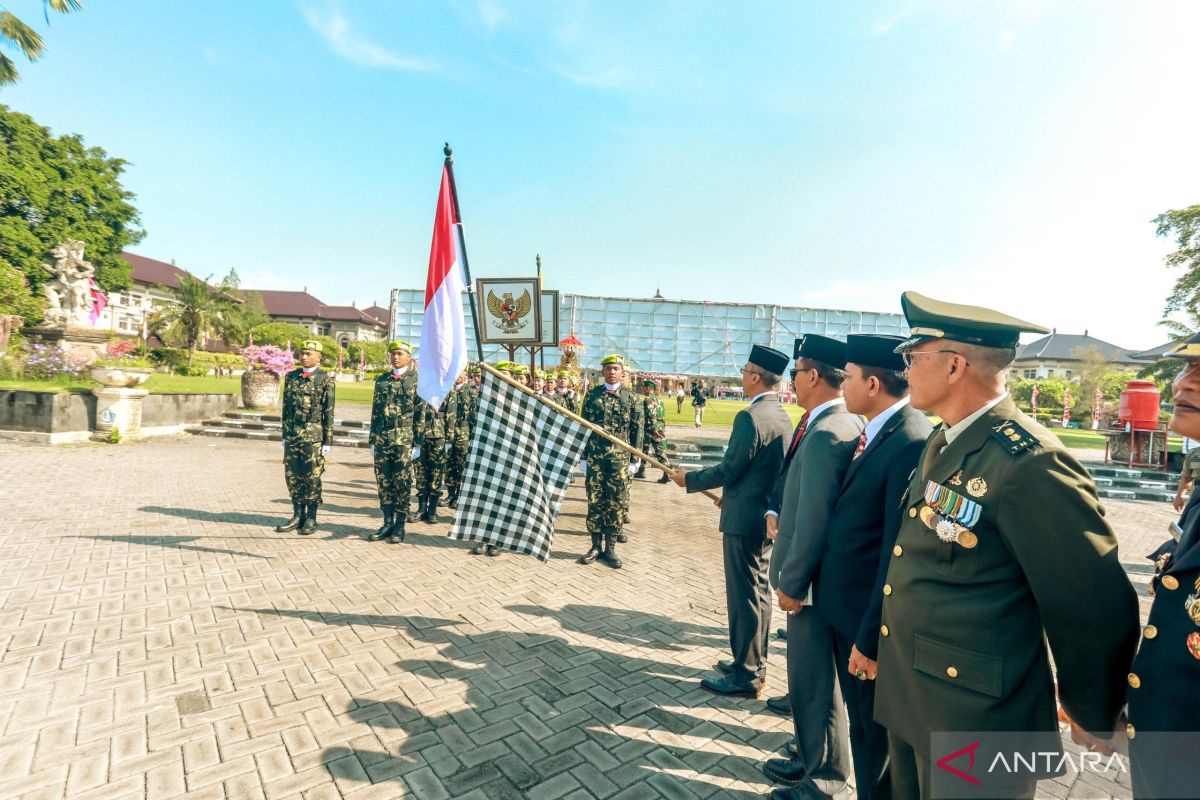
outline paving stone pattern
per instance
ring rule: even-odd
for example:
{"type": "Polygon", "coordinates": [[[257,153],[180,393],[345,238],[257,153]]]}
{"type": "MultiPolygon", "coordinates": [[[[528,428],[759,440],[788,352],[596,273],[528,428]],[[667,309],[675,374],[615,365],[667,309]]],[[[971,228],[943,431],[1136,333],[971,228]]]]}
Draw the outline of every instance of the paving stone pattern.
{"type": "MultiPolygon", "coordinates": [[[[630,543],[621,548],[624,570],[573,563],[586,546],[582,487],[576,483],[564,505],[554,559],[544,567],[528,557],[470,557],[465,546],[447,539],[449,513],[436,525],[413,524],[405,545],[370,544],[361,537],[378,525],[372,471],[365,450],[335,449],[327,471],[320,533],[310,538],[270,530],[288,512],[278,443],[180,437],[125,445],[41,446],[0,442],[0,797],[139,798],[625,798],[756,797],[771,789],[758,767],[788,740],[790,723],[765,711],[762,701],[716,699],[696,686],[727,646],[717,511],[708,500],[647,481],[634,481],[630,543]]],[[[1139,564],[1160,539],[1174,513],[1163,503],[1112,503],[1109,512],[1122,537],[1122,561],[1139,564]]],[[[1122,787],[1078,783],[1042,784],[1049,797],[1119,795],[1122,787]]],[[[782,646],[772,645],[772,694],[785,690],[782,646]]]]}

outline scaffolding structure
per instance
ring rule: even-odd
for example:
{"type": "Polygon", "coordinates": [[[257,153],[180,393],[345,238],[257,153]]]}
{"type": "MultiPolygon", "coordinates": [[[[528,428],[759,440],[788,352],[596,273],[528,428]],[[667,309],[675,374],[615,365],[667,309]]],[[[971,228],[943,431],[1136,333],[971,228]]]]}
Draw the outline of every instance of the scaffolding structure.
{"type": "MultiPolygon", "coordinates": [[[[581,360],[584,367],[594,367],[605,353],[616,352],[624,354],[632,370],[656,374],[735,377],[744,363],[752,344],[765,344],[791,354],[794,340],[810,332],[844,339],[848,333],[908,334],[908,328],[902,314],[789,306],[660,299],[623,298],[561,293],[559,307],[561,336],[574,335],[585,343],[589,351],[581,360]]],[[[395,307],[391,322],[391,337],[411,341],[418,350],[424,304],[424,290],[394,289],[395,307]]],[[[508,357],[506,349],[497,345],[484,345],[484,358],[490,361],[508,357]]],[[[557,364],[561,354],[559,348],[545,348],[545,364],[557,364]]],[[[463,293],[464,315],[469,323],[473,293],[463,293]]],[[[468,330],[469,352],[475,358],[473,334],[468,330]]]]}

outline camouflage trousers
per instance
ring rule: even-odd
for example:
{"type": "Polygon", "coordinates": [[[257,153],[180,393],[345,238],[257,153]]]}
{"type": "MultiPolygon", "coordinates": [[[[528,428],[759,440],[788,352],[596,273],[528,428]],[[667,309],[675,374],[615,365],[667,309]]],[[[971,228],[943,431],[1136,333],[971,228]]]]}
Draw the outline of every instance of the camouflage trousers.
{"type": "Polygon", "coordinates": [[[413,447],[409,444],[380,444],[375,446],[374,455],[374,470],[378,488],[380,505],[397,507],[407,511],[412,484],[412,470],[411,451],[413,447]]]}
{"type": "Polygon", "coordinates": [[[629,455],[623,451],[615,450],[608,453],[588,459],[585,485],[588,501],[586,524],[589,533],[616,533],[621,531],[627,514],[630,479],[628,471],[629,455]]]}
{"type": "Polygon", "coordinates": [[[447,455],[445,474],[445,482],[449,496],[457,497],[461,489],[464,476],[470,440],[459,438],[451,440],[451,448],[447,455]]]}
{"type": "Polygon", "coordinates": [[[422,443],[420,460],[421,467],[416,477],[416,488],[418,496],[440,493],[443,481],[446,463],[445,441],[440,439],[427,439],[422,443]]]}
{"type": "Polygon", "coordinates": [[[665,437],[656,439],[652,437],[643,442],[642,449],[643,453],[652,455],[655,459],[667,466],[671,466],[670,462],[665,454],[665,437]]]}
{"type": "Polygon", "coordinates": [[[321,477],[325,466],[321,442],[314,443],[300,440],[285,440],[284,453],[285,478],[291,501],[296,504],[320,504],[322,500],[321,487],[321,477]]]}

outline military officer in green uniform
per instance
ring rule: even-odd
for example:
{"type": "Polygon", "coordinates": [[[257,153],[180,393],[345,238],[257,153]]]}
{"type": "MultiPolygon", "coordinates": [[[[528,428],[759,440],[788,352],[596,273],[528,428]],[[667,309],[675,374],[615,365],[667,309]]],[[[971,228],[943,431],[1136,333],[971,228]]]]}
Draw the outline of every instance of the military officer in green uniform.
{"type": "MultiPolygon", "coordinates": [[[[897,798],[930,797],[934,780],[960,780],[945,770],[932,770],[931,760],[948,754],[932,751],[931,735],[946,731],[1025,732],[1025,742],[1035,750],[1058,750],[1054,660],[1059,702],[1088,731],[1112,731],[1123,703],[1138,627],[1138,601],[1118,559],[1117,544],[1088,473],[1051,433],[1017,409],[1004,387],[1021,331],[1047,333],[1045,328],[987,309],[941,302],[907,291],[901,301],[912,335],[897,348],[907,364],[912,406],[942,419],[927,443],[902,499],[900,529],[888,562],[882,600],[875,717],[888,731],[894,793],[897,798]]],[[[1015,772],[997,796],[1031,797],[1038,777],[1015,772]]],[[[985,780],[1001,779],[989,770],[985,780]]]]}
{"type": "Polygon", "coordinates": [[[446,425],[447,441],[450,446],[446,456],[445,483],[447,491],[447,505],[451,510],[456,509],[464,475],[470,439],[470,423],[472,415],[471,401],[466,371],[459,376],[453,389],[447,396],[439,413],[446,414],[446,425]]]}
{"type": "MultiPolygon", "coordinates": [[[[1128,739],[1134,797],[1141,799],[1200,796],[1200,761],[1196,754],[1196,732],[1200,731],[1200,492],[1194,488],[1178,522],[1171,526],[1169,539],[1150,556],[1157,569],[1150,585],[1153,600],[1134,663],[1129,675],[1128,720],[1122,732],[1128,739]]],[[[1175,346],[1165,357],[1185,360],[1183,369],[1173,384],[1174,410],[1169,429],[1191,439],[1200,439],[1200,333],[1175,346]]]]}
{"type": "Polygon", "coordinates": [[[335,398],[334,379],[319,367],[323,346],[318,340],[303,342],[300,353],[301,367],[288,373],[285,379],[282,408],[282,441],[284,449],[285,477],[293,509],[292,517],[274,529],[278,532],[297,530],[302,535],[309,535],[317,531],[317,509],[321,502],[321,476],[324,470],[324,459],[332,448],[335,398]]]}
{"type": "MultiPolygon", "coordinates": [[[[654,458],[665,465],[671,466],[665,452],[665,434],[666,430],[665,407],[658,393],[658,383],[652,379],[646,379],[641,382],[644,399],[644,425],[642,453],[652,454],[654,458]]],[[[645,478],[646,464],[643,460],[634,477],[645,478]]],[[[664,472],[657,483],[667,483],[671,480],[669,475],[664,472]]]]}
{"type": "Polygon", "coordinates": [[[411,364],[411,345],[403,340],[389,343],[389,358],[393,369],[379,376],[374,387],[369,440],[384,521],[383,525],[367,538],[371,541],[385,539],[391,545],[404,540],[412,480],[412,463],[421,445],[426,404],[417,396],[417,375],[411,364]]]}
{"type": "MultiPolygon", "coordinates": [[[[580,563],[589,564],[599,558],[613,568],[620,568],[622,564],[616,553],[615,545],[622,531],[630,481],[628,452],[594,433],[585,447],[584,459],[586,472],[585,483],[588,500],[586,525],[591,537],[591,547],[580,559],[580,563]]],[[[583,400],[581,417],[636,448],[640,448],[643,429],[643,404],[622,382],[624,371],[624,357],[612,353],[601,360],[603,383],[589,391],[583,400]]]]}

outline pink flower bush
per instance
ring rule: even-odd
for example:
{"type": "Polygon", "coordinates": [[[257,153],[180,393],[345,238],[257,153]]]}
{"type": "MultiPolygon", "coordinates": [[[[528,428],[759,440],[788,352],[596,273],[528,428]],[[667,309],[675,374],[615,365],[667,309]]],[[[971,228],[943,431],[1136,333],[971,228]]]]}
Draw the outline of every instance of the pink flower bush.
{"type": "Polygon", "coordinates": [[[107,344],[105,349],[106,353],[109,358],[126,358],[131,356],[135,348],[135,343],[131,340],[118,340],[107,344]]]}
{"type": "Polygon", "coordinates": [[[242,355],[246,362],[248,368],[268,371],[281,376],[293,369],[295,365],[294,356],[291,350],[284,350],[274,345],[260,346],[249,345],[242,350],[242,355]]]}

